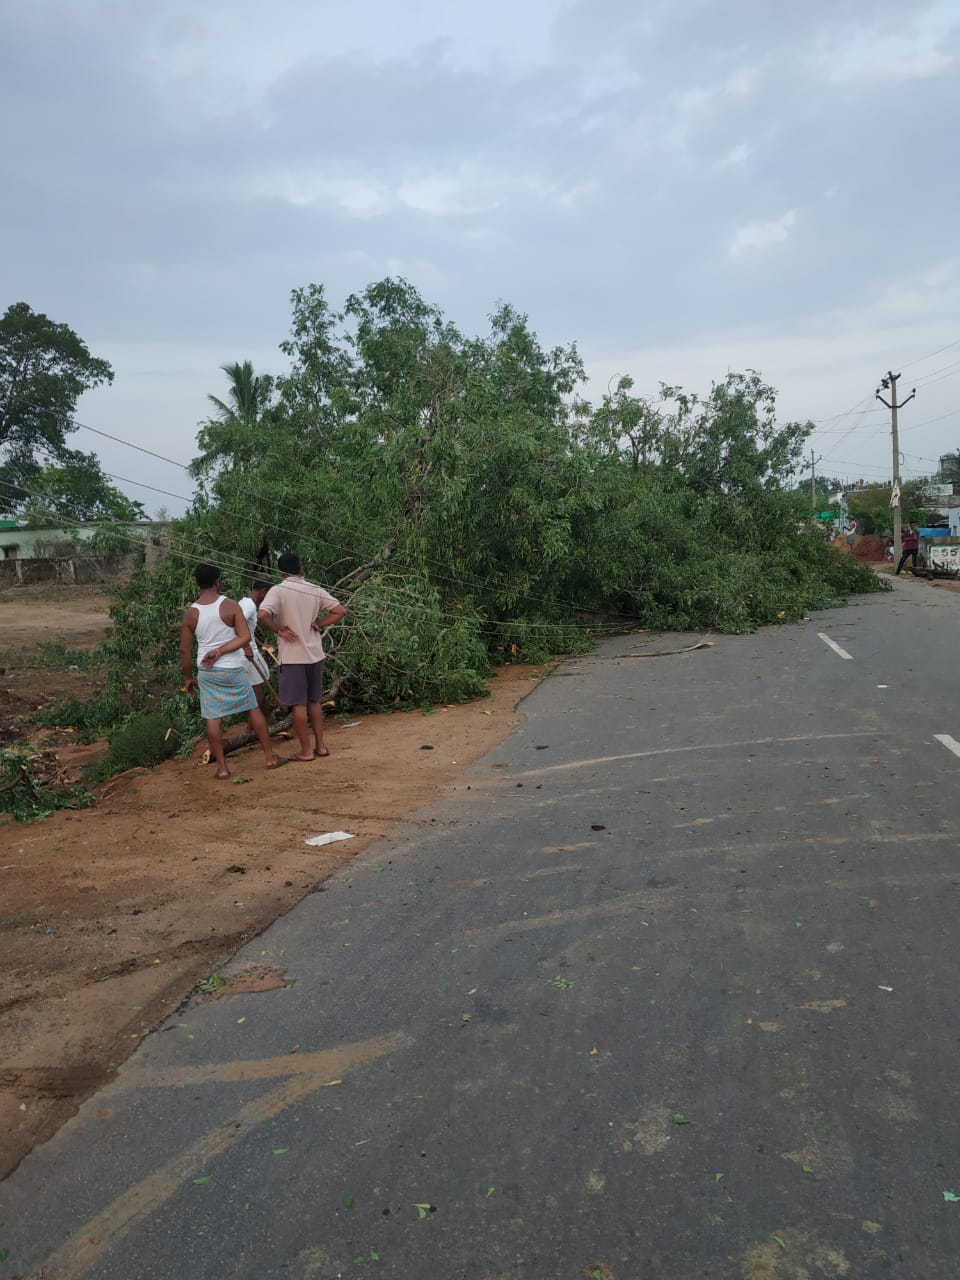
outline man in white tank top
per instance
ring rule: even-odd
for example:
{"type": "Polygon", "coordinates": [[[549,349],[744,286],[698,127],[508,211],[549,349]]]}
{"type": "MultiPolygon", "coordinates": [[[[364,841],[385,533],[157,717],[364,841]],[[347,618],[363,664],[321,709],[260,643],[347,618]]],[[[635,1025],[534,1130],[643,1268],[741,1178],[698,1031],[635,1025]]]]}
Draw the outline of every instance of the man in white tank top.
{"type": "Polygon", "coordinates": [[[277,700],[276,694],[269,682],[269,670],[266,659],[259,649],[256,636],[259,606],[274,583],[259,577],[253,583],[247,596],[241,598],[238,602],[249,629],[251,638],[249,647],[243,648],[244,660],[244,669],[253,689],[259,709],[269,718],[269,713],[264,694],[264,687],[269,688],[275,704],[277,700]]]}
{"type": "Polygon", "coordinates": [[[250,631],[239,604],[220,593],[220,571],[216,565],[201,563],[196,566],[195,579],[200,590],[196,601],[186,610],[181,627],[181,662],[188,694],[199,690],[202,715],[205,719],[209,746],[217,765],[217,779],[227,779],[230,775],[225,762],[221,721],[225,716],[246,712],[252,729],[264,752],[267,769],[277,768],[288,761],[274,752],[266,722],[245,672],[243,648],[250,643],[250,631]],[[193,676],[192,651],[194,637],[197,642],[197,678],[193,676]]]}

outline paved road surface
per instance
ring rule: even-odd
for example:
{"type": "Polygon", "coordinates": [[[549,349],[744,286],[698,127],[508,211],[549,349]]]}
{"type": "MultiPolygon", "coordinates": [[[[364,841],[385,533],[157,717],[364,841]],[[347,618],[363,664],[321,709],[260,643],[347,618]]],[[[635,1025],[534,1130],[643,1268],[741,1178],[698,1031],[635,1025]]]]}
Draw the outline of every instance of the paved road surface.
{"type": "Polygon", "coordinates": [[[891,596],[867,598],[798,626],[718,639],[714,648],[674,657],[620,658],[636,641],[620,638],[561,668],[525,702],[526,725],[462,779],[454,795],[364,853],[244,952],[233,967],[279,963],[296,985],[189,1007],[146,1041],[118,1078],[0,1188],[1,1275],[134,1280],[280,1279],[485,1280],[890,1277],[931,1280],[960,1273],[960,1175],[957,1026],[960,968],[957,806],[960,760],[935,735],[960,735],[956,664],[960,597],[904,581],[891,596]]]}

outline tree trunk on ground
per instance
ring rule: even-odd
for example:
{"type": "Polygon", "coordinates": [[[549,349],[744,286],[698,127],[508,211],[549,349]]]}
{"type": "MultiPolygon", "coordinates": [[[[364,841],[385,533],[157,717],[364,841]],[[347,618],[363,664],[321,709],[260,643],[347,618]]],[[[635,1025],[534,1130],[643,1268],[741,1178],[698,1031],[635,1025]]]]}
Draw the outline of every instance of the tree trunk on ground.
{"type": "MultiPolygon", "coordinates": [[[[237,735],[224,739],[224,755],[229,754],[243,747],[257,743],[256,734],[249,730],[247,730],[237,735]]],[[[274,722],[269,724],[269,731],[271,736],[291,729],[293,718],[291,713],[274,722]]],[[[204,754],[204,762],[209,763],[210,756],[209,751],[204,754]]]]}

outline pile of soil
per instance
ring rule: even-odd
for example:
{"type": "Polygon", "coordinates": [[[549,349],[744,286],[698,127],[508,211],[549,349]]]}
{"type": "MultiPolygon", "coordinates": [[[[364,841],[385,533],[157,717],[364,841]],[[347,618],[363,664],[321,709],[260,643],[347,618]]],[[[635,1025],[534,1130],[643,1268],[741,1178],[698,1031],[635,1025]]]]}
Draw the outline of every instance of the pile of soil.
{"type": "Polygon", "coordinates": [[[864,563],[882,563],[886,560],[884,539],[871,535],[857,535],[851,549],[847,542],[845,535],[833,539],[832,545],[843,554],[851,554],[858,560],[864,563]]]}

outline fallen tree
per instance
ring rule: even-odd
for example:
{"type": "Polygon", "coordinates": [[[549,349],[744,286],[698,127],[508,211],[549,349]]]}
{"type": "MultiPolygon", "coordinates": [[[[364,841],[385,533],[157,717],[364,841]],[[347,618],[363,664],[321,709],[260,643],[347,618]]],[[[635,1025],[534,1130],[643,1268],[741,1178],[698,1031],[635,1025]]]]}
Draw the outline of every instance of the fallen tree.
{"type": "Polygon", "coordinates": [[[874,574],[811,535],[802,536],[792,479],[811,425],[777,422],[774,392],[754,373],[728,375],[702,398],[665,386],[655,402],[634,395],[628,378],[593,408],[577,395],[585,373],[575,346],[544,349],[520,313],[501,305],[484,336],[465,337],[405,281],[384,280],[353,296],[335,313],[317,285],[295,291],[286,375],[255,377],[249,365],[230,365],[231,391],[200,430],[194,506],[174,527],[169,557],[116,592],[113,632],[101,650],[109,675],[97,703],[64,706],[61,717],[94,734],[148,707],[160,708],[186,751],[199,729],[197,705],[180,692],[175,623],[193,596],[192,568],[201,558],[221,565],[225,590],[238,597],[281,549],[297,550],[310,578],[329,586],[349,611],[327,639],[341,711],[466,700],[483,694],[492,665],[585,650],[619,618],[657,629],[742,631],[802,617],[808,610],[839,603],[851,592],[884,589],[874,574]]]}

